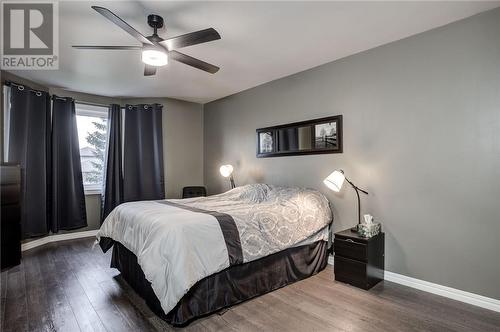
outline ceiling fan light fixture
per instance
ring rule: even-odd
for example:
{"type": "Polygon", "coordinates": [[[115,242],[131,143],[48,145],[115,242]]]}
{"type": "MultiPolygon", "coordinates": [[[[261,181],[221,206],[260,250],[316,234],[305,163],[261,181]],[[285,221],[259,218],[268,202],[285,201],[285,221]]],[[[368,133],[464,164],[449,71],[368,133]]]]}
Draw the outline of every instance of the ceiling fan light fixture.
{"type": "Polygon", "coordinates": [[[163,66],[168,64],[168,56],[166,52],[164,52],[154,49],[146,49],[142,51],[142,62],[143,62],[148,65],[155,66],[163,66]]]}

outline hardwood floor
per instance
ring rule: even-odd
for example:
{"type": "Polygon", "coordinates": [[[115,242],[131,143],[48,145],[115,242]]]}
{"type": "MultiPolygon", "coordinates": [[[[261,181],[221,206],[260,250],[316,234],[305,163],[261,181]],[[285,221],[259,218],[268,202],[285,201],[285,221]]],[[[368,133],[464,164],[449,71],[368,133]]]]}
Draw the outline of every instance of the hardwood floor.
{"type": "MultiPolygon", "coordinates": [[[[367,292],[333,280],[333,269],[329,266],[326,270],[315,276],[231,308],[224,313],[212,315],[194,322],[183,330],[189,331],[399,331],[500,331],[500,314],[388,282],[382,282],[367,292]]],[[[176,330],[156,317],[143,302],[119,276],[119,271],[109,268],[110,252],[103,255],[99,247],[92,248],[93,239],[82,239],[49,244],[23,253],[22,265],[1,273],[1,331],[171,331],[176,330]]]]}

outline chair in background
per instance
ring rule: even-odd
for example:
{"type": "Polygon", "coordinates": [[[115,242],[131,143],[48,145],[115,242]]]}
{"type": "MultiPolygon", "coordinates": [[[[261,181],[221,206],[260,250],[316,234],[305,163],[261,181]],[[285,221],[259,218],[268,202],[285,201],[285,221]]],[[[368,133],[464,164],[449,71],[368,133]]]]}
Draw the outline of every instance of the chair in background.
{"type": "Polygon", "coordinates": [[[195,197],[206,196],[206,188],[203,186],[188,186],[183,188],[183,193],[182,198],[190,198],[195,197]]]}

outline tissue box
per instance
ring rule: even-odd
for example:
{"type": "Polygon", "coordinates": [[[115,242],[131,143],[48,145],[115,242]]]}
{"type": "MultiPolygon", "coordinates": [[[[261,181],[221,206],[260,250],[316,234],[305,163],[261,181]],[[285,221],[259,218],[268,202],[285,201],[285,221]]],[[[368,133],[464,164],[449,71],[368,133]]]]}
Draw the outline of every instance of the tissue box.
{"type": "Polygon", "coordinates": [[[362,223],[358,225],[358,233],[361,237],[368,238],[372,237],[380,233],[381,229],[381,224],[379,223],[372,223],[370,224],[362,223]]]}

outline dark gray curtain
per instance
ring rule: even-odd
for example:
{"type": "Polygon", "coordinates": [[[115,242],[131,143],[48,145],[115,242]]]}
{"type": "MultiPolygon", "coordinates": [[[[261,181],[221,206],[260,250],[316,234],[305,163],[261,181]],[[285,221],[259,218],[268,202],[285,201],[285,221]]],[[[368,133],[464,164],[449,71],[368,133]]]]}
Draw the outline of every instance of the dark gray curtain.
{"type": "Polygon", "coordinates": [[[161,199],[165,198],[164,187],[162,129],[162,106],[158,104],[148,105],[139,104],[141,105],[126,105],[125,110],[124,129],[125,133],[124,144],[124,163],[123,165],[124,201],[151,200],[161,199]]]}
{"type": "Polygon", "coordinates": [[[108,214],[117,206],[123,202],[123,182],[122,159],[122,129],[121,131],[122,121],[121,110],[120,105],[112,104],[114,105],[110,105],[108,116],[108,142],[106,156],[107,156],[105,170],[104,189],[102,215],[101,222],[105,219],[108,214]]]}
{"type": "Polygon", "coordinates": [[[53,95],[52,120],[52,172],[53,176],[52,181],[52,222],[51,224],[52,232],[57,232],[60,230],[69,230],[87,226],[84,191],[81,168],[75,106],[74,100],[70,98],[61,98],[53,95]]]}
{"type": "Polygon", "coordinates": [[[6,161],[20,163],[22,171],[22,212],[21,221],[23,238],[45,235],[49,232],[47,183],[49,178],[48,174],[50,162],[50,130],[50,96],[45,92],[35,91],[25,86],[10,83],[10,105],[8,119],[8,123],[4,124],[8,127],[8,140],[6,148],[6,161]]]}

